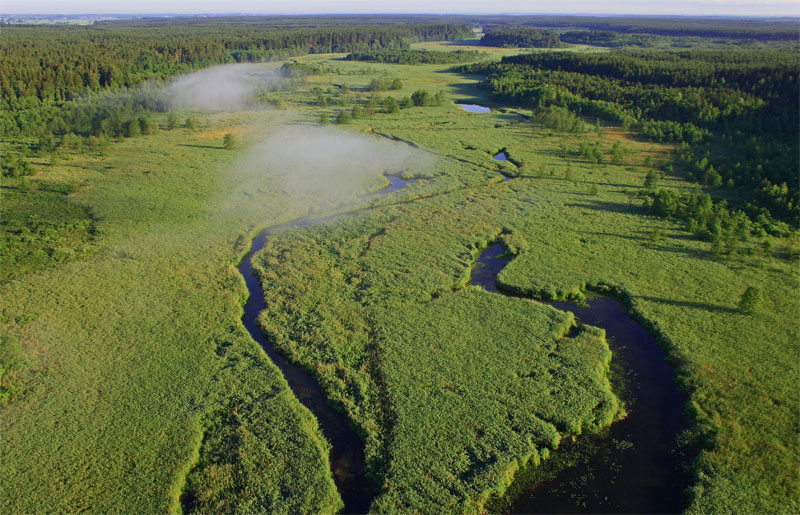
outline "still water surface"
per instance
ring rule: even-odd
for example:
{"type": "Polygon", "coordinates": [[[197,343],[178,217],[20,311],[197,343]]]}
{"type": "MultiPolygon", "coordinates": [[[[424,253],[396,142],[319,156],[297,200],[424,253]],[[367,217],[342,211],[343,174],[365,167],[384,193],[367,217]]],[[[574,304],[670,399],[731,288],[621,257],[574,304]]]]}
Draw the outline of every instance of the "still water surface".
{"type": "MultiPolygon", "coordinates": [[[[683,409],[686,397],[674,383],[675,371],[665,360],[666,355],[649,332],[631,318],[619,302],[609,297],[596,297],[589,300],[586,307],[564,302],[546,302],[558,309],[573,312],[580,323],[604,328],[613,355],[612,360],[615,370],[621,371],[624,388],[622,395],[628,414],[624,420],[613,423],[606,435],[580,435],[574,443],[566,439],[554,454],[569,452],[573,446],[580,446],[574,465],[558,471],[552,479],[529,485],[514,485],[511,490],[522,491],[507,509],[512,513],[678,513],[686,507],[684,491],[689,485],[689,475],[681,466],[682,458],[676,446],[677,435],[689,424],[683,409]]],[[[500,245],[489,246],[480,256],[472,272],[472,283],[499,294],[506,294],[497,288],[495,278],[508,262],[500,245]]]]}
{"type": "Polygon", "coordinates": [[[490,113],[491,109],[490,108],[475,104],[463,104],[459,103],[458,105],[466,111],[472,113],[490,113]]]}

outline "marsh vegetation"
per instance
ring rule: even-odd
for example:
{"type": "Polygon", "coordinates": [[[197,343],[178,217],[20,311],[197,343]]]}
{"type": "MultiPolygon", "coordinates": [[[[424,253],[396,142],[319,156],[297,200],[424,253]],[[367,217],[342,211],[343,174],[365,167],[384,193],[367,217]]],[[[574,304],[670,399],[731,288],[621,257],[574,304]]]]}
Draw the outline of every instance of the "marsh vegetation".
{"type": "MultiPolygon", "coordinates": [[[[687,488],[667,501],[637,486],[637,511],[792,512],[798,508],[796,415],[798,411],[798,277],[796,111],[798,71],[784,23],[747,25],[642,19],[624,30],[619,19],[518,18],[519,31],[497,16],[483,19],[489,34],[552,40],[556,50],[482,46],[462,17],[392,26],[382,19],[286,18],[139,20],[89,28],[4,27],[2,221],[1,389],[4,511],[249,512],[479,512],[503,509],[521,497],[519,475],[529,476],[537,506],[560,506],[547,485],[593,455],[629,454],[630,437],[620,436],[649,397],[638,389],[625,354],[635,348],[591,318],[595,292],[617,297],[611,318],[640,324],[659,346],[648,358],[665,386],[674,380],[682,394],[654,407],[640,424],[662,419],[664,447],[677,449],[677,479],[660,479],[658,487],[687,488]],[[468,283],[481,251],[496,241],[510,260],[495,277],[500,295],[468,283]],[[339,438],[353,448],[362,490],[349,488],[339,438]],[[76,63],[62,74],[51,74],[50,60],[76,63]],[[492,105],[491,112],[467,113],[469,105],[492,105]],[[139,58],[126,58],[133,37],[139,58]],[[550,306],[530,299],[573,302],[550,306]]],[[[568,497],[581,503],[594,496],[589,475],[572,477],[568,497]]]]}

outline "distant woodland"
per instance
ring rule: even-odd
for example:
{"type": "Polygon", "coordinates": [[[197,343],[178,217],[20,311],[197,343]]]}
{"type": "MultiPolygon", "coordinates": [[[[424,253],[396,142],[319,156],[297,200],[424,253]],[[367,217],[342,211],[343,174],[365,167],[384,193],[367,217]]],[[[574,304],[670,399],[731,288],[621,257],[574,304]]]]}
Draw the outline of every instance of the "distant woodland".
{"type": "Polygon", "coordinates": [[[767,229],[781,230],[767,221],[771,217],[788,221],[796,220],[798,200],[798,126],[798,76],[800,69],[795,51],[759,51],[732,49],[724,50],[649,51],[604,53],[541,53],[505,57],[501,63],[468,65],[463,71],[486,74],[483,85],[497,101],[539,109],[565,108],[573,113],[639,129],[641,137],[658,142],[677,143],[677,162],[691,178],[710,188],[743,186],[752,191],[745,208],[753,219],[761,219],[767,229]]]}

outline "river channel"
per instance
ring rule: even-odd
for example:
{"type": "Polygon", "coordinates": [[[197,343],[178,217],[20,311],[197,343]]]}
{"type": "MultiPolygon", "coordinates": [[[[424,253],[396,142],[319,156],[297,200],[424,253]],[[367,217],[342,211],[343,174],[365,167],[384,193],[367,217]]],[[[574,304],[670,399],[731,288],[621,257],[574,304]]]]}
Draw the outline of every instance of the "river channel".
{"type": "MultiPolygon", "coordinates": [[[[253,255],[263,249],[267,237],[275,232],[292,228],[313,226],[339,218],[339,214],[331,217],[301,220],[269,228],[258,235],[253,241],[251,251],[242,261],[239,270],[246,283],[250,295],[244,308],[243,323],[253,339],[261,345],[271,360],[278,366],[295,395],[314,415],[323,434],[331,445],[330,460],[333,478],[345,505],[344,513],[366,513],[371,502],[377,493],[377,486],[365,477],[364,442],[350,426],[345,415],[335,410],[330,404],[314,378],[300,367],[291,363],[274,348],[263,332],[257,321],[259,313],[266,308],[264,291],[261,283],[252,271],[251,262],[253,255]]],[[[387,175],[390,185],[384,189],[369,195],[365,198],[392,193],[415,181],[387,175]]]]}
{"type": "MultiPolygon", "coordinates": [[[[631,319],[617,300],[597,296],[584,307],[569,303],[548,302],[558,309],[572,311],[580,322],[604,328],[613,354],[612,362],[616,369],[622,371],[625,387],[623,396],[628,412],[626,418],[613,424],[605,435],[581,435],[575,443],[565,439],[555,456],[572,451],[579,459],[571,466],[562,467],[545,480],[524,485],[525,475],[508,491],[519,492],[503,510],[513,513],[659,513],[680,512],[685,506],[684,491],[688,486],[688,476],[682,468],[680,455],[676,451],[676,436],[688,423],[682,409],[686,398],[674,384],[674,369],[664,360],[665,355],[651,334],[631,319]]],[[[244,309],[243,322],[248,331],[282,372],[294,394],[315,415],[322,433],[331,445],[330,459],[333,478],[345,504],[345,513],[366,513],[377,492],[377,486],[365,477],[364,443],[348,423],[346,416],[332,408],[315,379],[302,368],[291,363],[272,347],[257,322],[258,314],[265,309],[265,291],[250,265],[253,255],[263,249],[267,237],[277,231],[317,225],[334,219],[338,216],[301,220],[267,229],[254,238],[251,250],[239,267],[250,294],[244,309]]],[[[491,292],[505,294],[496,287],[495,278],[508,262],[500,245],[493,245],[482,252],[472,272],[472,282],[491,292]]],[[[390,186],[369,196],[381,195],[397,191],[413,181],[387,176],[390,186]]]]}
{"type": "MultiPolygon", "coordinates": [[[[565,302],[546,302],[551,306],[574,313],[579,322],[604,329],[612,352],[612,368],[622,376],[617,380],[625,386],[618,394],[623,398],[628,414],[601,435],[580,435],[574,442],[566,438],[551,459],[552,463],[545,462],[540,466],[552,468],[552,473],[537,481],[526,479],[526,473],[509,490],[517,495],[500,509],[512,513],[678,513],[686,507],[685,490],[689,485],[689,475],[681,465],[683,460],[677,448],[677,435],[687,427],[688,421],[683,408],[686,398],[674,382],[675,371],[665,360],[666,355],[649,332],[629,317],[623,306],[615,299],[597,296],[589,300],[587,307],[565,302]],[[571,455],[566,466],[556,466],[560,455],[571,455]]],[[[488,247],[480,256],[472,272],[471,282],[497,294],[505,294],[495,283],[496,275],[509,263],[500,244],[488,247]]]]}

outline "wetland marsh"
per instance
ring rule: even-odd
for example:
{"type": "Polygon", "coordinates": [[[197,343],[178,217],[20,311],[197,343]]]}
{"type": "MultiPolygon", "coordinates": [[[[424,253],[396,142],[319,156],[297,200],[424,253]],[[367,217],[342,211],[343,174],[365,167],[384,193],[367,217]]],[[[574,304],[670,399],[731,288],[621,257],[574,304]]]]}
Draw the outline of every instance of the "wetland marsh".
{"type": "MultiPolygon", "coordinates": [[[[614,379],[624,403],[625,417],[600,434],[585,434],[564,443],[559,450],[570,455],[570,460],[555,457],[552,462],[542,466],[550,469],[547,476],[541,471],[522,471],[519,480],[509,488],[509,494],[492,508],[511,513],[674,513],[682,511],[686,504],[684,492],[691,482],[684,462],[691,457],[687,450],[680,451],[679,436],[689,425],[684,410],[686,396],[679,391],[675,379],[675,370],[666,362],[666,355],[651,334],[628,316],[625,309],[617,300],[608,297],[594,296],[582,305],[564,302],[541,301],[559,309],[573,313],[580,324],[587,324],[604,329],[612,354],[611,368],[619,376],[614,379]]],[[[495,243],[482,251],[472,270],[470,281],[493,293],[515,295],[497,288],[496,277],[508,262],[506,249],[495,243]]]]}
{"type": "MultiPolygon", "coordinates": [[[[141,60],[121,60],[95,86],[90,66],[84,81],[101,92],[78,98],[78,75],[56,87],[58,102],[38,98],[18,79],[3,97],[11,109],[4,113],[3,236],[1,387],[4,511],[361,513],[608,512],[792,512],[798,510],[798,301],[798,231],[781,217],[796,192],[776,179],[793,166],[790,138],[766,133],[775,144],[737,139],[759,127],[791,127],[791,113],[760,126],[764,111],[796,102],[791,49],[775,22],[776,40],[738,42],[649,35],[653,49],[624,51],[582,43],[536,50],[480,45],[464,22],[340,27],[334,18],[294,27],[305,19],[251,20],[133,21],[56,33],[75,44],[64,45],[33,27],[4,27],[16,65],[39,69],[29,50],[42,45],[59,52],[97,46],[87,35],[104,30],[139,49],[141,60]],[[218,62],[230,65],[189,78],[217,76],[233,80],[235,101],[213,110],[188,103],[172,106],[151,89],[133,87],[161,69],[162,78],[218,62]],[[178,46],[200,41],[169,66],[156,50],[163,38],[178,46]],[[667,81],[682,76],[668,91],[636,71],[646,61],[667,81]],[[225,75],[238,60],[274,60],[247,64],[248,87],[225,75]],[[706,74],[714,61],[727,81],[723,87],[706,74]],[[217,48],[218,38],[232,38],[246,49],[217,48]],[[362,36],[382,42],[386,51],[360,46],[362,36]],[[350,60],[345,49],[366,52],[368,60],[350,60]],[[612,80],[593,73],[599,67],[622,78],[612,80]],[[757,292],[744,310],[743,291],[757,292]],[[674,51],[670,44],[703,47],[674,51]]],[[[761,39],[766,28],[735,28],[761,39]]]]}

